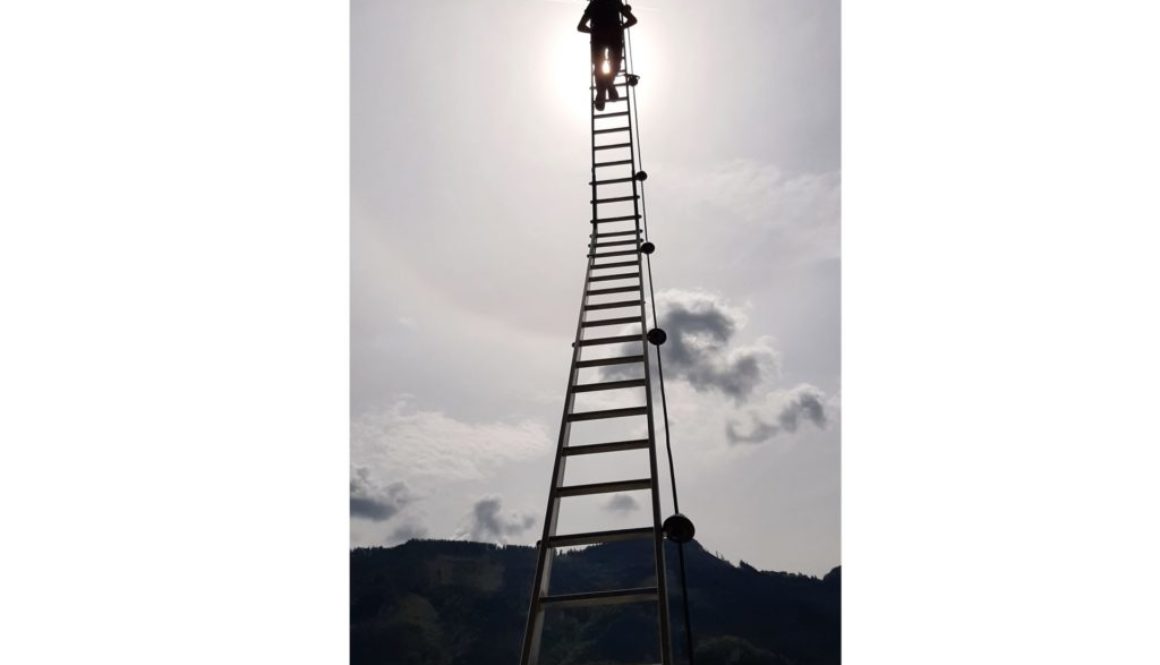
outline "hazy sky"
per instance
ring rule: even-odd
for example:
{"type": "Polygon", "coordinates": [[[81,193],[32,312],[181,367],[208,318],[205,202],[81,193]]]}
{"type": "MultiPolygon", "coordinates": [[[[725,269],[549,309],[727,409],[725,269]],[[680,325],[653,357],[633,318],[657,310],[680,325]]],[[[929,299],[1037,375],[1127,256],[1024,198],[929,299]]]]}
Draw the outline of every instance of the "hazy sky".
{"type": "MultiPolygon", "coordinates": [[[[583,279],[589,215],[588,38],[574,30],[585,3],[571,0],[352,0],[352,414],[351,471],[352,545],[391,545],[416,536],[533,544],[540,533],[583,279]]],[[[821,574],[840,563],[839,189],[840,185],[839,13],[837,0],[650,0],[632,6],[641,23],[632,30],[643,158],[658,301],[670,341],[663,347],[676,466],[683,510],[696,521],[699,540],[709,549],[763,568],[821,574]]],[[[559,532],[648,524],[647,494],[566,499],[559,532]]],[[[610,461],[590,460],[569,466],[569,483],[608,479],[610,461]]]]}

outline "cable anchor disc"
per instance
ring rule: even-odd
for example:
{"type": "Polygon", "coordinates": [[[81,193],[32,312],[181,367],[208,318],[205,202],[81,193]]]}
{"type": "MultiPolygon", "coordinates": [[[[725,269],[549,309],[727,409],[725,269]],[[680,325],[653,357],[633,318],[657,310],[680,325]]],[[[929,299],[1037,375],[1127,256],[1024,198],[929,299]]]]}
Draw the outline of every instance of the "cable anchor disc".
{"type": "Polygon", "coordinates": [[[672,541],[679,544],[687,543],[693,539],[695,532],[695,528],[691,520],[686,516],[679,513],[675,513],[664,521],[662,527],[667,538],[672,541]]]}

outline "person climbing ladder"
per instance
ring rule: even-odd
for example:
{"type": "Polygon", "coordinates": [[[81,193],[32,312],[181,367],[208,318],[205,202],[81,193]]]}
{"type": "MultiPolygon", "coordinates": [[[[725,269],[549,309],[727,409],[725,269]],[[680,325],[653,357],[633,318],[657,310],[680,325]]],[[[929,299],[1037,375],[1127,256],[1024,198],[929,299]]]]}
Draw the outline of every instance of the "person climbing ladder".
{"type": "Polygon", "coordinates": [[[631,11],[631,6],[622,4],[621,0],[590,0],[578,25],[578,31],[591,34],[591,52],[596,81],[596,93],[595,106],[597,110],[604,110],[606,97],[613,100],[619,99],[619,95],[612,82],[620,69],[624,44],[624,30],[636,24],[637,20],[631,11]],[[622,27],[620,19],[621,14],[626,18],[622,27]],[[606,72],[603,66],[606,61],[609,65],[606,72]]]}

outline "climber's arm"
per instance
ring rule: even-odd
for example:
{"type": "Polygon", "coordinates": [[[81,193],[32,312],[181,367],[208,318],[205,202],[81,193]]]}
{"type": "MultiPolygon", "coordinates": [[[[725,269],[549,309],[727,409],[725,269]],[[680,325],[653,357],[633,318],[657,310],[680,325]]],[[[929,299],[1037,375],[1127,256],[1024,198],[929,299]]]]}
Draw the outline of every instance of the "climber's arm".
{"type": "Polygon", "coordinates": [[[577,27],[578,31],[584,33],[591,33],[591,28],[587,24],[590,20],[589,11],[586,9],[577,27]]]}
{"type": "Polygon", "coordinates": [[[625,29],[629,28],[638,23],[637,18],[632,14],[630,5],[623,5],[620,12],[625,16],[626,20],[622,27],[625,29]]]}

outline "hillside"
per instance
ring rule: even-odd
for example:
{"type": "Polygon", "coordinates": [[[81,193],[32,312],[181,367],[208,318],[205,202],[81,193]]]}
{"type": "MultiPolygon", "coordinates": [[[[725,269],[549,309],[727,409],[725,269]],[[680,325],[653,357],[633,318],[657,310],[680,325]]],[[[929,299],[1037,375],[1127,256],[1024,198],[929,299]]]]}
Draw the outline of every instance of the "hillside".
{"type": "MultiPolygon", "coordinates": [[[[353,665],[515,665],[518,661],[535,559],[534,548],[452,541],[413,541],[391,548],[360,548],[351,551],[351,661],[353,665]]],[[[840,662],[840,567],[821,578],[758,570],[744,563],[737,567],[710,554],[694,541],[685,547],[698,665],[835,665],[840,662]]],[[[639,665],[658,661],[655,645],[655,611],[645,604],[553,612],[545,624],[545,665],[639,665]]],[[[647,542],[620,542],[591,547],[559,555],[554,566],[553,593],[651,584],[651,548],[647,542]]],[[[684,662],[679,585],[670,582],[673,633],[677,662],[684,662]]],[[[675,578],[676,547],[670,544],[667,559],[671,580],[675,578]]]]}

